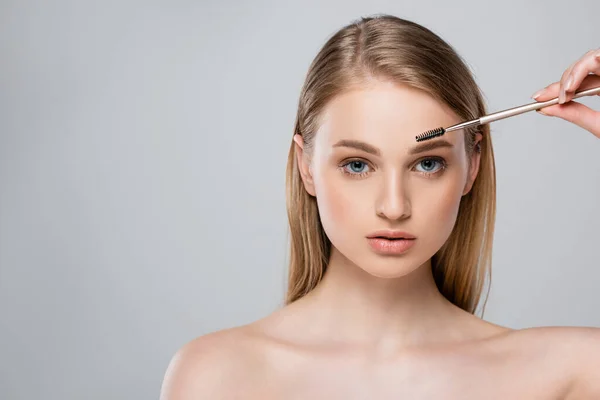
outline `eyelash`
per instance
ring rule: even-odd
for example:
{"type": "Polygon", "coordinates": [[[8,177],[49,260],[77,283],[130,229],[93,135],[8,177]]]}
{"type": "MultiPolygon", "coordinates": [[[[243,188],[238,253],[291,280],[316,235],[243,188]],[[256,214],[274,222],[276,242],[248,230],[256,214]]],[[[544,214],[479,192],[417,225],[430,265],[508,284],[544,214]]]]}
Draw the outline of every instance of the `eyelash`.
{"type": "MultiPolygon", "coordinates": [[[[415,165],[416,166],[425,161],[433,161],[439,163],[440,167],[434,172],[430,173],[426,172],[416,171],[418,173],[428,179],[433,178],[441,174],[447,169],[448,165],[444,159],[440,157],[426,157],[416,162],[415,165]]],[[[339,166],[344,174],[352,178],[357,179],[362,178],[369,174],[370,172],[355,173],[349,172],[345,169],[348,165],[354,162],[358,162],[366,164],[370,169],[371,167],[370,163],[364,160],[360,159],[352,159],[346,161],[339,166]]]]}

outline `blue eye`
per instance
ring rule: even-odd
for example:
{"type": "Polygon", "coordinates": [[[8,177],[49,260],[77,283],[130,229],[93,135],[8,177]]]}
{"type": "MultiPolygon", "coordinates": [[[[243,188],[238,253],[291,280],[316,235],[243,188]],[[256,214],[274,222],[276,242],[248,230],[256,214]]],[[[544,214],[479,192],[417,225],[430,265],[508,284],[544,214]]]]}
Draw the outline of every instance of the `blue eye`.
{"type": "Polygon", "coordinates": [[[354,174],[361,174],[367,172],[368,172],[368,166],[365,162],[357,160],[353,160],[355,161],[351,161],[344,165],[344,169],[349,173],[354,174]]]}
{"type": "Polygon", "coordinates": [[[422,170],[417,169],[418,171],[424,173],[429,174],[437,172],[442,168],[444,167],[444,163],[441,161],[436,159],[430,158],[420,161],[417,165],[417,167],[420,166],[424,169],[422,170]],[[438,166],[437,168],[435,167],[438,166]]]}

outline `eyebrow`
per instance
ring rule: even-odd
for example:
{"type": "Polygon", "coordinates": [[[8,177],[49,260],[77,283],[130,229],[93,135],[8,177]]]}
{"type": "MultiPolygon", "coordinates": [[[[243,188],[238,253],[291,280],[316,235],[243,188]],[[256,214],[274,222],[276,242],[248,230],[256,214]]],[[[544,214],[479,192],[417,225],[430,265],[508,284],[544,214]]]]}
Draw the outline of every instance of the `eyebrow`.
{"type": "Polygon", "coordinates": [[[439,148],[453,148],[454,146],[453,144],[445,140],[439,139],[441,140],[434,140],[426,142],[411,148],[408,153],[412,155],[424,152],[434,149],[439,148]]]}
{"type": "MultiPolygon", "coordinates": [[[[408,154],[413,155],[417,154],[438,148],[452,148],[455,146],[453,144],[447,141],[442,139],[436,140],[431,140],[413,147],[409,149],[408,154]]],[[[342,139],[332,146],[335,147],[347,147],[356,149],[378,156],[382,153],[375,147],[365,142],[356,140],[352,140],[342,139]]]]}

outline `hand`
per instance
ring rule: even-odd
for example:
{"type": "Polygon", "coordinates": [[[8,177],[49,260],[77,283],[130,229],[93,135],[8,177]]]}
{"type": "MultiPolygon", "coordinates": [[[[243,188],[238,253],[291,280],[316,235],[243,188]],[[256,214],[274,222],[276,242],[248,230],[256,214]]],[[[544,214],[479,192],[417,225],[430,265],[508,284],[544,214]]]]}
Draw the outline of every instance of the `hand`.
{"type": "Polygon", "coordinates": [[[533,99],[539,102],[549,100],[559,96],[559,104],[540,109],[538,112],[544,115],[558,117],[573,123],[589,131],[600,139],[600,112],[593,110],[586,106],[575,101],[570,101],[575,92],[600,86],[600,49],[595,49],[588,52],[568,68],[564,72],[560,81],[552,84],[541,90],[533,95],[533,99]]]}

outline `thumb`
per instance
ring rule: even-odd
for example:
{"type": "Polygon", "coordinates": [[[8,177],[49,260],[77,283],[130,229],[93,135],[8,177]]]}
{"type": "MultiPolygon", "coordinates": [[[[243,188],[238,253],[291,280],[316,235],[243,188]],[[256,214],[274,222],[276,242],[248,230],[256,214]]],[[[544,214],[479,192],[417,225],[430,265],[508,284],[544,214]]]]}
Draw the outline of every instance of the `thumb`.
{"type": "Polygon", "coordinates": [[[575,124],[589,131],[597,137],[600,138],[600,112],[595,111],[584,105],[575,101],[571,101],[561,105],[560,104],[554,105],[538,110],[539,113],[549,116],[554,116],[565,120],[575,124]]]}

